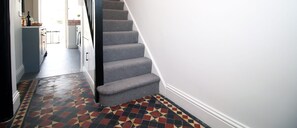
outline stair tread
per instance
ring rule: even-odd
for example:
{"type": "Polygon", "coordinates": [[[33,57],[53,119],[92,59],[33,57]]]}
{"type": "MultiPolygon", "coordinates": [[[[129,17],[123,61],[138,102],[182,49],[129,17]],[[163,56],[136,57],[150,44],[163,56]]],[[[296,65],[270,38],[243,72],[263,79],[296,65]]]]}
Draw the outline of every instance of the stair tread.
{"type": "Polygon", "coordinates": [[[133,29],[133,21],[131,20],[103,20],[103,32],[107,32],[122,31],[132,31],[133,29]]]}
{"type": "Polygon", "coordinates": [[[138,33],[138,31],[113,31],[111,32],[103,32],[103,34],[120,34],[133,33],[138,33]]]}
{"type": "Polygon", "coordinates": [[[112,9],[119,10],[123,10],[124,4],[124,2],[120,1],[103,1],[103,8],[106,9],[112,9]]]}
{"type": "Polygon", "coordinates": [[[108,83],[114,81],[136,76],[146,74],[151,72],[152,65],[152,61],[148,58],[144,57],[139,57],[141,58],[137,58],[121,60],[106,62],[102,65],[104,65],[104,83],[108,83]]]}
{"type": "Polygon", "coordinates": [[[103,0],[103,2],[116,3],[123,3],[123,4],[125,3],[121,1],[117,1],[107,0],[103,0]]]}
{"type": "Polygon", "coordinates": [[[145,46],[143,44],[139,43],[134,43],[132,44],[123,44],[111,45],[107,45],[103,46],[103,49],[108,48],[119,48],[126,47],[139,46],[145,46]]]}
{"type": "Polygon", "coordinates": [[[118,20],[127,20],[128,18],[128,11],[124,10],[107,9],[106,9],[103,9],[103,19],[107,19],[118,20]]]}
{"type": "Polygon", "coordinates": [[[97,90],[100,94],[105,95],[110,95],[114,94],[128,90],[132,89],[137,88],[148,85],[155,82],[159,82],[160,80],[160,78],[154,74],[150,73],[149,73],[147,74],[146,74],[129,78],[116,81],[108,83],[107,83],[102,86],[97,87],[97,90]]]}
{"type": "Polygon", "coordinates": [[[127,44],[137,44],[137,42],[126,42],[126,43],[112,44],[103,44],[103,46],[109,46],[120,45],[124,44],[122,45],[127,44]]]}
{"type": "Polygon", "coordinates": [[[103,46],[104,58],[104,62],[107,62],[120,60],[136,58],[143,57],[144,55],[144,45],[140,43],[135,43],[131,44],[127,44],[111,45],[105,45],[103,46]]]}
{"type": "Polygon", "coordinates": [[[103,21],[108,22],[134,22],[131,20],[121,20],[107,19],[103,19],[103,21]]]}
{"type": "Polygon", "coordinates": [[[133,43],[137,43],[138,41],[138,32],[136,31],[113,31],[109,32],[103,32],[103,44],[106,45],[123,44],[133,43]]]}
{"type": "Polygon", "coordinates": [[[104,70],[118,67],[123,67],[129,65],[135,65],[148,62],[150,62],[152,61],[148,58],[144,57],[140,57],[140,58],[127,59],[123,60],[113,61],[104,63],[104,70]]]}
{"type": "Polygon", "coordinates": [[[130,48],[140,47],[144,47],[144,45],[140,43],[133,43],[129,44],[123,44],[109,45],[104,45],[103,48],[104,50],[115,49],[130,48]]]}
{"type": "Polygon", "coordinates": [[[127,10],[123,10],[111,9],[103,9],[103,11],[107,11],[120,12],[129,12],[127,10]]]}

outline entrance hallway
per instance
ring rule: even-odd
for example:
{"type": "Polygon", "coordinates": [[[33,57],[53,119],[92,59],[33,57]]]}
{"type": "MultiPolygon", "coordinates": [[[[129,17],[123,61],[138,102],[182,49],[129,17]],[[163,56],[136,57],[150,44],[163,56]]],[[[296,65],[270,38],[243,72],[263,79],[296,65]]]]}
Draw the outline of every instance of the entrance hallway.
{"type": "Polygon", "coordinates": [[[76,73],[81,71],[80,68],[80,53],[78,49],[69,49],[65,48],[65,44],[63,43],[59,44],[47,44],[47,55],[44,59],[43,63],[41,65],[40,72],[38,73],[27,73],[23,75],[22,80],[26,80],[30,79],[47,77],[65,74],[76,73]]]}

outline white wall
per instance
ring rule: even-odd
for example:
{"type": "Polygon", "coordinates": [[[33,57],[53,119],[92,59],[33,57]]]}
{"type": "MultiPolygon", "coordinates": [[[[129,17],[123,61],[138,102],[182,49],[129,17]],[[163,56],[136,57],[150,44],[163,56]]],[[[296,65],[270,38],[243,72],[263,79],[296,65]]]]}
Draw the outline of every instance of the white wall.
{"type": "Polygon", "coordinates": [[[40,21],[40,12],[39,14],[40,10],[40,0],[24,0],[24,6],[25,10],[24,14],[26,18],[28,11],[30,12],[30,16],[35,20],[33,21],[40,21]]]}
{"type": "Polygon", "coordinates": [[[25,7],[24,5],[25,10],[24,14],[26,18],[28,11],[30,12],[30,16],[33,17],[32,13],[33,15],[33,0],[24,0],[24,3],[25,7]]]}
{"type": "MultiPolygon", "coordinates": [[[[297,42],[297,8],[296,10],[297,1],[291,0],[251,0],[247,1],[229,0],[190,0],[186,1],[178,0],[125,0],[133,15],[141,33],[163,77],[167,87],[175,88],[187,97],[191,97],[197,103],[206,105],[212,112],[216,111],[223,116],[223,120],[232,121],[245,127],[266,128],[277,128],[281,127],[292,128],[297,128],[297,100],[295,99],[297,96],[297,42]]],[[[168,97],[173,97],[173,100],[193,113],[211,126],[216,127],[221,127],[212,121],[213,119],[203,115],[198,115],[194,112],[202,108],[188,108],[189,104],[180,104],[185,102],[174,99],[178,93],[164,93],[168,97]]]]}
{"type": "Polygon", "coordinates": [[[14,113],[20,104],[19,93],[16,86],[17,84],[17,82],[23,74],[24,72],[22,54],[22,34],[21,17],[19,17],[18,12],[20,9],[20,8],[19,0],[14,0],[10,1],[10,19],[11,29],[10,27],[11,35],[11,54],[12,74],[12,92],[14,107],[14,113]]]}
{"type": "Polygon", "coordinates": [[[33,16],[35,22],[36,21],[40,21],[40,0],[33,0],[32,12],[31,16],[33,16]]]}
{"type": "Polygon", "coordinates": [[[12,41],[14,41],[15,59],[16,77],[16,81],[19,81],[24,73],[23,57],[22,44],[22,32],[21,17],[19,16],[19,12],[21,12],[20,7],[22,5],[18,2],[22,0],[14,0],[10,2],[13,4],[11,10],[11,22],[12,26],[11,31],[13,32],[12,37],[13,37],[12,41]]]}

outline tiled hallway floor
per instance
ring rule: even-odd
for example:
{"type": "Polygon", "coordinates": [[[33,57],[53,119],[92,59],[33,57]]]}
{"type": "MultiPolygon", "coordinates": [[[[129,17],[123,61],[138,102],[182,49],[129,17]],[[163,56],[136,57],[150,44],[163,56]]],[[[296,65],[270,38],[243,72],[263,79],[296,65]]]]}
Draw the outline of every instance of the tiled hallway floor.
{"type": "Polygon", "coordinates": [[[162,96],[158,95],[149,96],[116,106],[108,107],[104,107],[94,102],[92,92],[83,73],[77,73],[51,77],[30,81],[23,81],[20,85],[28,91],[25,93],[25,97],[12,123],[12,127],[44,127],[48,128],[52,127],[56,128],[62,127],[64,128],[77,127],[105,128],[121,127],[127,128],[134,127],[169,127],[182,127],[189,128],[194,127],[199,128],[208,127],[208,126],[196,118],[192,116],[162,96]],[[28,86],[31,85],[27,90],[25,86],[28,86]]]}

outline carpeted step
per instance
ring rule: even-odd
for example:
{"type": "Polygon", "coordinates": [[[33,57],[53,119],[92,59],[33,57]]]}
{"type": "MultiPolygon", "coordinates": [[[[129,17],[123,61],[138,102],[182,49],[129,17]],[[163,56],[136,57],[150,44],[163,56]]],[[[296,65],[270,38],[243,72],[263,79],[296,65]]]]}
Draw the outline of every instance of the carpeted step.
{"type": "Polygon", "coordinates": [[[116,61],[120,60],[136,58],[139,58],[144,56],[144,45],[140,43],[134,43],[136,44],[131,44],[113,45],[105,46],[104,45],[103,50],[104,55],[103,53],[104,62],[116,61]]]}
{"type": "Polygon", "coordinates": [[[132,43],[137,43],[138,41],[138,32],[136,31],[119,31],[117,32],[103,32],[103,44],[106,45],[125,44],[132,43]]]}
{"type": "Polygon", "coordinates": [[[144,49],[145,49],[143,44],[138,43],[138,32],[133,30],[133,22],[128,19],[128,11],[122,10],[125,3],[121,2],[112,0],[103,0],[103,42],[104,80],[104,85],[97,87],[97,89],[99,96],[99,100],[100,104],[104,106],[108,106],[117,105],[123,103],[146,96],[155,94],[159,92],[159,84],[160,78],[152,73],[151,75],[152,65],[152,61],[148,58],[144,57],[144,49]]]}
{"type": "Polygon", "coordinates": [[[107,9],[103,9],[103,19],[108,20],[127,20],[128,18],[128,11],[124,10],[117,10],[107,9]]]}
{"type": "Polygon", "coordinates": [[[150,59],[143,57],[141,58],[129,59],[125,60],[115,61],[104,63],[104,83],[107,83],[123,79],[133,77],[140,75],[146,74],[151,72],[152,66],[152,62],[150,59]]]}
{"type": "Polygon", "coordinates": [[[112,82],[106,84],[97,88],[98,93],[99,91],[100,97],[100,104],[104,106],[111,106],[116,105],[140,98],[144,96],[151,95],[155,94],[159,92],[159,84],[160,78],[153,74],[150,73],[142,75],[112,82]]]}
{"type": "Polygon", "coordinates": [[[133,21],[129,20],[103,20],[103,32],[119,31],[132,31],[133,25],[133,21]]]}
{"type": "Polygon", "coordinates": [[[124,2],[118,1],[103,1],[103,9],[112,9],[119,10],[123,10],[124,4],[124,2]]]}

